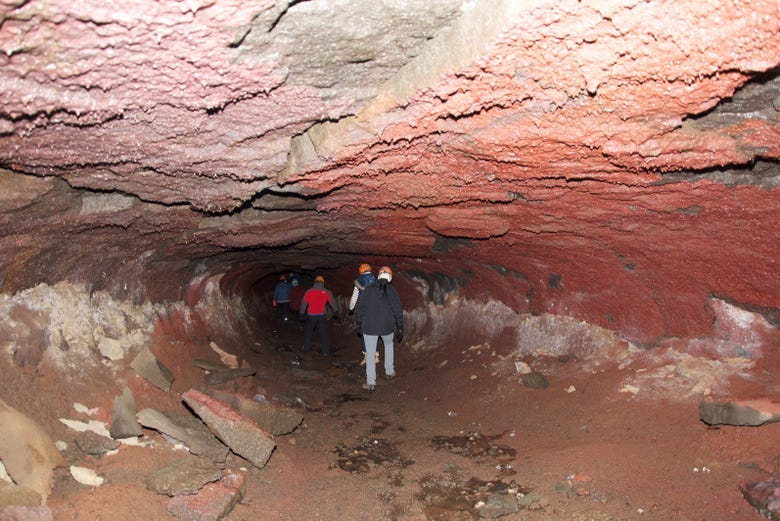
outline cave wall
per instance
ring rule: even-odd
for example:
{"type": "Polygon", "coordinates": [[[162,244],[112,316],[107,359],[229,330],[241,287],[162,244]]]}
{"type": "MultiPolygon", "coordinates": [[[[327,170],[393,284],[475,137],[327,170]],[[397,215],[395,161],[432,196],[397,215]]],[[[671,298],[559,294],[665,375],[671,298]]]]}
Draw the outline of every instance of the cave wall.
{"type": "MultiPolygon", "coordinates": [[[[780,13],[774,0],[747,3],[645,0],[599,1],[471,1],[391,2],[319,1],[73,2],[30,0],[0,4],[0,289],[7,294],[64,280],[134,302],[192,301],[202,280],[220,279],[223,290],[241,295],[264,275],[282,270],[333,270],[335,285],[347,287],[355,265],[364,258],[408,272],[403,280],[454,285],[458,296],[477,302],[497,301],[518,312],[565,314],[613,330],[633,342],[650,346],[674,337],[698,337],[717,333],[718,317],[712,298],[763,314],[773,324],[780,308],[780,125],[780,13]]],[[[427,294],[434,303],[448,291],[427,294]]]]}

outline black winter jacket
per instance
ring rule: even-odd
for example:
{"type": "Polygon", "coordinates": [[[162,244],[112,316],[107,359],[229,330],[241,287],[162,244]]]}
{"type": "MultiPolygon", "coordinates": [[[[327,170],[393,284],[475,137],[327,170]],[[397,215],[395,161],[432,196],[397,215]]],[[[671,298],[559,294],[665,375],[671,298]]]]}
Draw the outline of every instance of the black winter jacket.
{"type": "Polygon", "coordinates": [[[384,280],[380,279],[366,288],[361,292],[356,305],[355,314],[359,332],[370,335],[385,335],[394,333],[394,326],[397,326],[399,332],[403,332],[403,312],[399,296],[395,288],[384,280]]]}

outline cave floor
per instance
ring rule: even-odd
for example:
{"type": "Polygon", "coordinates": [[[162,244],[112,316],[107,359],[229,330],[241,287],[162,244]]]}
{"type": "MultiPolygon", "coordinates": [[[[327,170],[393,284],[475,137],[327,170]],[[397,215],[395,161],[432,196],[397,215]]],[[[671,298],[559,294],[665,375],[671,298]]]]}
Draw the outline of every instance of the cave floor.
{"type": "MultiPolygon", "coordinates": [[[[522,384],[518,374],[499,370],[500,347],[400,345],[396,349],[396,378],[390,382],[380,378],[373,394],[361,389],[363,370],[359,365],[359,339],[332,322],[334,357],[298,356],[302,328],[298,322],[268,324],[270,334],[239,354],[259,372],[219,387],[251,397],[257,394],[297,406],[306,415],[303,423],[294,433],[276,438],[277,446],[267,466],[258,470],[239,457],[230,454],[226,467],[245,470],[247,492],[226,520],[470,520],[520,507],[500,518],[508,520],[762,520],[762,516],[742,498],[739,488],[741,482],[762,480],[777,469],[780,426],[709,428],[698,419],[698,399],[679,400],[621,392],[626,369],[614,364],[587,371],[577,358],[559,358],[538,362],[549,382],[548,388],[532,389],[522,384]],[[522,494],[518,501],[506,501],[507,492],[522,494]]],[[[69,463],[93,467],[107,479],[98,489],[77,484],[60,468],[48,503],[57,520],[176,519],[165,511],[168,498],[147,491],[143,480],[156,466],[184,455],[154,431],[145,431],[144,440],[155,442],[149,447],[122,447],[117,454],[100,458],[68,455],[69,463]]],[[[178,376],[167,396],[128,372],[126,377],[140,409],[147,406],[169,411],[180,407],[179,394],[192,387],[203,387],[203,372],[189,366],[188,358],[212,355],[203,339],[193,343],[158,334],[153,351],[178,376]]]]}

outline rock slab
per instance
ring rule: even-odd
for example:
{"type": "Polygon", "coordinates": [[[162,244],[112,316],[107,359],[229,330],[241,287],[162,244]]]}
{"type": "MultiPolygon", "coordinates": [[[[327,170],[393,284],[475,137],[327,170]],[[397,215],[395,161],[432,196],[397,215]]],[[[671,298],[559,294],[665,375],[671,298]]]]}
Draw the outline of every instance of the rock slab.
{"type": "Polygon", "coordinates": [[[780,403],[767,399],[759,399],[746,401],[720,401],[702,400],[699,407],[700,417],[703,422],[712,425],[758,426],[768,423],[780,421],[780,403]]]}
{"type": "Polygon", "coordinates": [[[133,395],[129,388],[125,387],[122,393],[114,399],[113,406],[112,422],[109,431],[113,439],[118,439],[136,437],[143,434],[142,429],[136,418],[137,409],[133,395]]]}
{"type": "Polygon", "coordinates": [[[141,376],[163,391],[169,392],[174,378],[172,371],[160,362],[151,352],[147,347],[143,347],[131,363],[131,367],[141,376]]]}
{"type": "Polygon", "coordinates": [[[173,497],[168,503],[167,511],[183,521],[218,521],[228,515],[242,498],[245,492],[244,476],[228,471],[223,478],[216,482],[207,484],[195,495],[181,495],[173,497]]]}
{"type": "Polygon", "coordinates": [[[162,495],[167,495],[171,496],[196,494],[204,485],[217,481],[222,478],[224,472],[212,462],[206,459],[188,456],[156,469],[145,479],[147,489],[162,495]]]}
{"type": "Polygon", "coordinates": [[[137,414],[138,421],[145,427],[156,430],[185,444],[190,452],[207,458],[216,463],[225,463],[229,448],[222,443],[202,421],[191,415],[170,417],[156,410],[149,408],[145,408],[137,414]]]}
{"type": "Polygon", "coordinates": [[[293,409],[285,407],[279,407],[266,403],[262,403],[231,393],[220,391],[210,391],[210,395],[227,403],[243,415],[249,418],[274,436],[288,434],[296,429],[303,422],[303,414],[293,409]]]}
{"type": "Polygon", "coordinates": [[[91,431],[84,431],[75,437],[75,443],[81,450],[87,454],[97,456],[116,449],[120,446],[120,442],[114,439],[103,436],[91,431]]]}
{"type": "Polygon", "coordinates": [[[191,389],[182,395],[183,399],[214,433],[220,439],[234,452],[249,461],[258,468],[265,466],[275,447],[275,443],[269,434],[254,422],[248,418],[240,414],[226,403],[198,391],[191,389]]]}

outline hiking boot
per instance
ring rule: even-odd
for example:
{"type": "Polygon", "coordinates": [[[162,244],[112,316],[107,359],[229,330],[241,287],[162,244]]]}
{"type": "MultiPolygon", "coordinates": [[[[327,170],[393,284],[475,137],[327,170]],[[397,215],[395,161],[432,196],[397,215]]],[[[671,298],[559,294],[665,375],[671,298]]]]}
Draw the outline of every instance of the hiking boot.
{"type": "Polygon", "coordinates": [[[365,384],[362,385],[362,389],[369,391],[374,391],[375,389],[375,385],[373,385],[365,383],[365,384]]]}
{"type": "Polygon", "coordinates": [[[396,374],[394,371],[393,373],[387,374],[384,375],[384,378],[388,380],[395,378],[396,374]]]}

